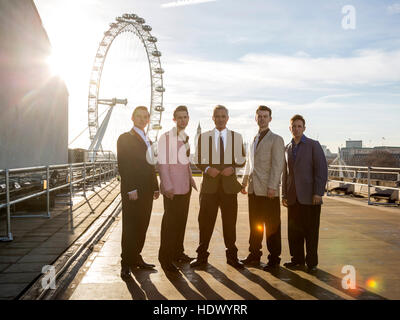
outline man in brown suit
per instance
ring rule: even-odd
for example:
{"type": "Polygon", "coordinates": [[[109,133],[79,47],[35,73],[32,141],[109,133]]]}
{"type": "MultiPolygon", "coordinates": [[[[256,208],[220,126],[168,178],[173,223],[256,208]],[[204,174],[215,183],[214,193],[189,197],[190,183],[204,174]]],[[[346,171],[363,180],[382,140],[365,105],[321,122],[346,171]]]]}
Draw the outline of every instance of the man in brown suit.
{"type": "Polygon", "coordinates": [[[191,267],[196,267],[206,265],[209,255],[208,248],[214,228],[219,207],[221,210],[224,240],[226,248],[227,263],[236,268],[243,268],[243,264],[238,260],[237,255],[238,250],[235,244],[236,238],[236,225],[238,204],[237,201],[237,193],[241,191],[241,186],[237,179],[235,168],[242,167],[245,165],[245,155],[242,136],[235,132],[227,129],[226,126],[229,117],[227,108],[218,104],[214,109],[213,118],[215,125],[215,129],[201,134],[198,140],[195,157],[197,162],[196,166],[203,172],[203,178],[200,193],[200,209],[198,218],[200,233],[199,246],[197,250],[198,258],[191,263],[191,267]]]}
{"type": "Polygon", "coordinates": [[[250,230],[249,249],[250,253],[246,259],[241,261],[245,264],[254,264],[259,265],[260,261],[263,235],[265,229],[267,246],[269,252],[268,263],[264,270],[272,270],[280,265],[281,243],[281,228],[280,211],[279,186],[284,164],[285,145],[282,137],[272,132],[269,128],[269,124],[272,119],[272,112],[270,108],[266,106],[259,106],[256,112],[256,120],[259,127],[259,131],[254,140],[249,153],[244,177],[242,183],[242,193],[246,193],[246,186],[248,185],[249,216],[250,230]]]}
{"type": "Polygon", "coordinates": [[[148,160],[147,151],[150,149],[151,143],[145,135],[144,130],[148,124],[150,116],[146,107],[139,106],[134,111],[132,115],[133,127],[130,131],[122,134],[119,138],[117,144],[117,156],[119,172],[121,177],[122,221],[122,239],[121,244],[122,248],[121,261],[121,276],[126,277],[130,275],[130,271],[135,268],[152,269],[156,265],[145,263],[141,255],[141,252],[143,248],[152,210],[153,199],[157,199],[159,196],[158,183],[154,165],[148,160]]]}

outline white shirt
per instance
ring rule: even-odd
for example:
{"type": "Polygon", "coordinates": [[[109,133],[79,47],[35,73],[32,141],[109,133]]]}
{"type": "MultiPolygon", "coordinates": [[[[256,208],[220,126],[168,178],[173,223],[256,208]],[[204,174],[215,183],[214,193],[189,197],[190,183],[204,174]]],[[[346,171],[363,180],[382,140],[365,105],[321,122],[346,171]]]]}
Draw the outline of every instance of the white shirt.
{"type": "Polygon", "coordinates": [[[226,149],[227,143],[227,128],[226,128],[221,131],[215,128],[214,130],[215,138],[216,149],[218,150],[219,143],[219,139],[221,135],[222,136],[224,147],[224,152],[226,149]]]}
{"type": "Polygon", "coordinates": [[[133,129],[139,134],[146,144],[149,149],[151,146],[151,145],[148,139],[143,130],[140,129],[134,126],[133,129]]]}
{"type": "MultiPolygon", "coordinates": [[[[218,150],[219,144],[219,139],[221,135],[223,141],[224,147],[224,151],[226,150],[227,142],[227,128],[226,128],[221,131],[215,128],[214,130],[215,142],[216,150],[218,150]]],[[[204,172],[207,173],[207,171],[210,167],[211,166],[207,166],[204,172]]]]}

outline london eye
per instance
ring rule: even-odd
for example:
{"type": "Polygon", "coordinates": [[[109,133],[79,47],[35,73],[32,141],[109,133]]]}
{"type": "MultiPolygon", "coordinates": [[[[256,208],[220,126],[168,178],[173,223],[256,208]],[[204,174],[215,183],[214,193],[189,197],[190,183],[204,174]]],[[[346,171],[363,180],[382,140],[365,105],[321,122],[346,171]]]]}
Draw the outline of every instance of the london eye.
{"type": "Polygon", "coordinates": [[[157,47],[157,38],[151,34],[152,28],[146,24],[144,19],[134,14],[125,14],[121,17],[117,17],[106,32],[98,47],[91,72],[88,99],[88,126],[91,143],[89,149],[94,154],[103,150],[114,150],[118,136],[125,131],[129,131],[132,126],[131,115],[134,108],[139,105],[149,106],[150,116],[150,121],[146,134],[153,143],[157,141],[163,110],[163,94],[165,90],[163,83],[163,71],[160,60],[161,54],[157,47]]]}

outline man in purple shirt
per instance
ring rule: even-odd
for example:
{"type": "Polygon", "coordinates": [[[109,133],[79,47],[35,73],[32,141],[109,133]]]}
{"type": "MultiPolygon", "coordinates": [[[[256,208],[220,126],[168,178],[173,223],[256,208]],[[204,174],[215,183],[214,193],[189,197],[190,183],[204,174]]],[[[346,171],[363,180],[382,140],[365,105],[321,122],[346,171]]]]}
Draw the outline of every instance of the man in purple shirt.
{"type": "Polygon", "coordinates": [[[311,139],[304,135],[305,128],[305,119],[300,115],[294,115],[290,122],[290,129],[293,139],[286,147],[285,156],[285,165],[282,180],[282,202],[284,206],[288,208],[288,236],[290,253],[292,257],[291,262],[285,263],[284,266],[291,268],[303,267],[306,262],[309,272],[313,272],[317,271],[318,257],[317,253],[319,233],[320,218],[321,206],[327,180],[327,162],[323,151],[319,142],[311,139]],[[306,257],[304,251],[304,242],[306,246],[306,257]]]}

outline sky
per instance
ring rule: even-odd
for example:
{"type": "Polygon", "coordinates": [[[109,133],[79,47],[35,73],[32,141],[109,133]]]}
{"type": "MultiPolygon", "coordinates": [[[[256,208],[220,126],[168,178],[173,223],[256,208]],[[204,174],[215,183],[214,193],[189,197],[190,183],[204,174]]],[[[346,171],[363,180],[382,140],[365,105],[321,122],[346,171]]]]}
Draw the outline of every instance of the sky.
{"type": "MultiPolygon", "coordinates": [[[[400,1],[370,0],[349,1],[323,0],[318,1],[298,0],[271,1],[267,0],[113,0],[34,0],[53,47],[52,63],[59,74],[66,82],[69,92],[69,137],[71,142],[87,125],[87,96],[91,69],[98,46],[109,24],[124,13],[134,13],[144,18],[153,29],[151,33],[158,39],[157,46],[162,53],[161,64],[164,71],[164,108],[161,133],[173,127],[172,112],[176,106],[183,104],[188,106],[191,118],[187,132],[193,139],[199,122],[203,130],[213,129],[212,110],[216,104],[225,105],[230,111],[229,128],[242,134],[247,141],[252,141],[258,129],[254,117],[257,106],[261,104],[269,106],[273,110],[270,129],[283,137],[286,143],[290,142],[289,120],[295,114],[302,114],[306,120],[306,135],[319,141],[333,152],[344,146],[346,140],[363,140],[364,146],[400,146],[400,1]]],[[[108,89],[112,95],[114,82],[116,95],[124,95],[123,86],[135,77],[144,79],[135,89],[127,89],[126,96],[138,96],[146,90],[146,79],[141,72],[130,71],[130,65],[121,58],[106,57],[105,65],[119,75],[120,85],[111,73],[103,83],[111,83],[108,89]]],[[[104,148],[115,150],[115,138],[132,124],[129,119],[135,102],[129,98],[128,106],[116,109],[106,134],[109,144],[104,148]]],[[[114,48],[134,48],[136,60],[145,69],[144,47],[132,36],[117,40],[114,48]]],[[[87,131],[70,146],[88,148],[89,140],[87,131]]]]}

